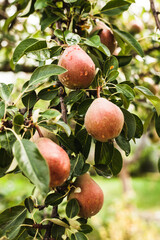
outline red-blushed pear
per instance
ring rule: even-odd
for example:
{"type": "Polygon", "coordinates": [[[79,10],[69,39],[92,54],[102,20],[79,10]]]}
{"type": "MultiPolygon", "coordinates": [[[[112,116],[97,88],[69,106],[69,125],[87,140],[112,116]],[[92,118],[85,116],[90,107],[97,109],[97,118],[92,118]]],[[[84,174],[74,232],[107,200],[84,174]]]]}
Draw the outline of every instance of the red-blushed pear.
{"type": "Polygon", "coordinates": [[[50,187],[54,188],[55,187],[60,186],[66,181],[69,176],[70,172],[70,160],[67,153],[65,152],[63,148],[62,148],[51,140],[47,138],[41,137],[43,138],[39,138],[36,142],[36,144],[41,154],[46,161],[48,165],[50,173],[50,187]]]}
{"type": "Polygon", "coordinates": [[[122,112],[119,107],[111,102],[104,98],[101,97],[94,100],[88,109],[85,116],[85,120],[84,123],[87,131],[92,137],[101,142],[105,142],[118,136],[119,136],[124,124],[124,116],[122,112]]]}
{"type": "Polygon", "coordinates": [[[100,30],[98,34],[100,37],[101,43],[102,43],[110,50],[111,54],[113,53],[117,46],[117,43],[114,37],[112,30],[105,24],[101,21],[100,21],[96,23],[96,25],[91,32],[92,35],[95,31],[96,31],[100,30]]]}
{"type": "Polygon", "coordinates": [[[87,53],[81,48],[77,45],[73,45],[71,46],[66,48],[59,60],[58,65],[63,67],[68,70],[68,71],[62,74],[58,75],[58,77],[61,83],[65,86],[70,89],[85,88],[87,88],[92,82],[95,76],[95,65],[94,63],[87,53]]]}
{"type": "Polygon", "coordinates": [[[88,173],[78,176],[74,184],[75,188],[74,187],[70,194],[68,200],[73,199],[77,199],[78,203],[79,201],[80,210],[78,215],[81,217],[86,218],[88,218],[95,215],[99,212],[103,205],[104,197],[102,189],[99,186],[90,176],[88,173]]]}

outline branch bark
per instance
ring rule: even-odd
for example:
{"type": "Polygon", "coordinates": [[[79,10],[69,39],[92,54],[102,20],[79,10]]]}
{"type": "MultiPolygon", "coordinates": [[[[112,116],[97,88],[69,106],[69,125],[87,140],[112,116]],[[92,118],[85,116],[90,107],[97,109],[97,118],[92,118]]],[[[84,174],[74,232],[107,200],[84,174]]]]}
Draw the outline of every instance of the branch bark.
{"type": "Polygon", "coordinates": [[[153,15],[154,16],[157,28],[158,29],[160,30],[160,21],[158,17],[159,13],[160,12],[157,12],[155,7],[154,0],[150,0],[150,4],[153,15]]]}

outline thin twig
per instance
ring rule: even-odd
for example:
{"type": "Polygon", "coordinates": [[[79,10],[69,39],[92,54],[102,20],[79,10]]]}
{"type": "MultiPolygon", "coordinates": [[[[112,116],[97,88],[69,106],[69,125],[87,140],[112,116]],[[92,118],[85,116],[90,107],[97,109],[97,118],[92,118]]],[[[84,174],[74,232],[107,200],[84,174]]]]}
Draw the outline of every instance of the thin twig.
{"type": "Polygon", "coordinates": [[[155,7],[154,0],[150,0],[150,4],[153,15],[154,16],[157,28],[160,30],[160,21],[158,17],[159,13],[159,12],[156,11],[155,7]]]}

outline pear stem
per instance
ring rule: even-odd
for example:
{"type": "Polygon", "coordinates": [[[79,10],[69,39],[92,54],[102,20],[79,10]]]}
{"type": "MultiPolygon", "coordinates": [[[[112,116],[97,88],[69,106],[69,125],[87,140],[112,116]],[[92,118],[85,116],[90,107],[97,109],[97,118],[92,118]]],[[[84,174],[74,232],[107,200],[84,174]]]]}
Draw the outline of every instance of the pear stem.
{"type": "Polygon", "coordinates": [[[39,135],[39,137],[44,137],[44,136],[41,131],[38,125],[36,123],[35,127],[39,135]]]}
{"type": "Polygon", "coordinates": [[[100,98],[100,94],[101,88],[99,85],[97,88],[97,97],[100,98]]]}

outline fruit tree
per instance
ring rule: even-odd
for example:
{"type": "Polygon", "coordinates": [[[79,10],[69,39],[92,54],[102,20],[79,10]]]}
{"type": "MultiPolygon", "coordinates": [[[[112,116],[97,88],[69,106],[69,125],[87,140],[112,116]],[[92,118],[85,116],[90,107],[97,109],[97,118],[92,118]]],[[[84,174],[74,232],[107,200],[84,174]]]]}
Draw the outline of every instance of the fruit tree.
{"type": "Polygon", "coordinates": [[[22,174],[33,184],[32,195],[24,199],[22,203],[2,211],[0,215],[0,237],[7,239],[48,239],[85,240],[92,229],[87,220],[100,211],[103,205],[104,197],[101,189],[89,173],[91,169],[96,174],[106,178],[118,175],[122,169],[123,163],[122,155],[130,156],[132,144],[151,128],[160,136],[160,102],[158,85],[160,80],[158,60],[160,24],[156,7],[155,1],[150,0],[150,9],[147,13],[152,21],[145,32],[146,19],[137,19],[131,15],[131,8],[136,5],[134,0],[110,0],[106,1],[84,0],[19,0],[13,1],[1,0],[0,13],[0,39],[2,60],[0,64],[0,71],[27,72],[27,79],[10,83],[0,80],[0,177],[13,173],[22,174]],[[91,149],[94,149],[94,158],[92,162],[87,160],[91,149]],[[148,75],[152,82],[147,81],[148,75]]]}

